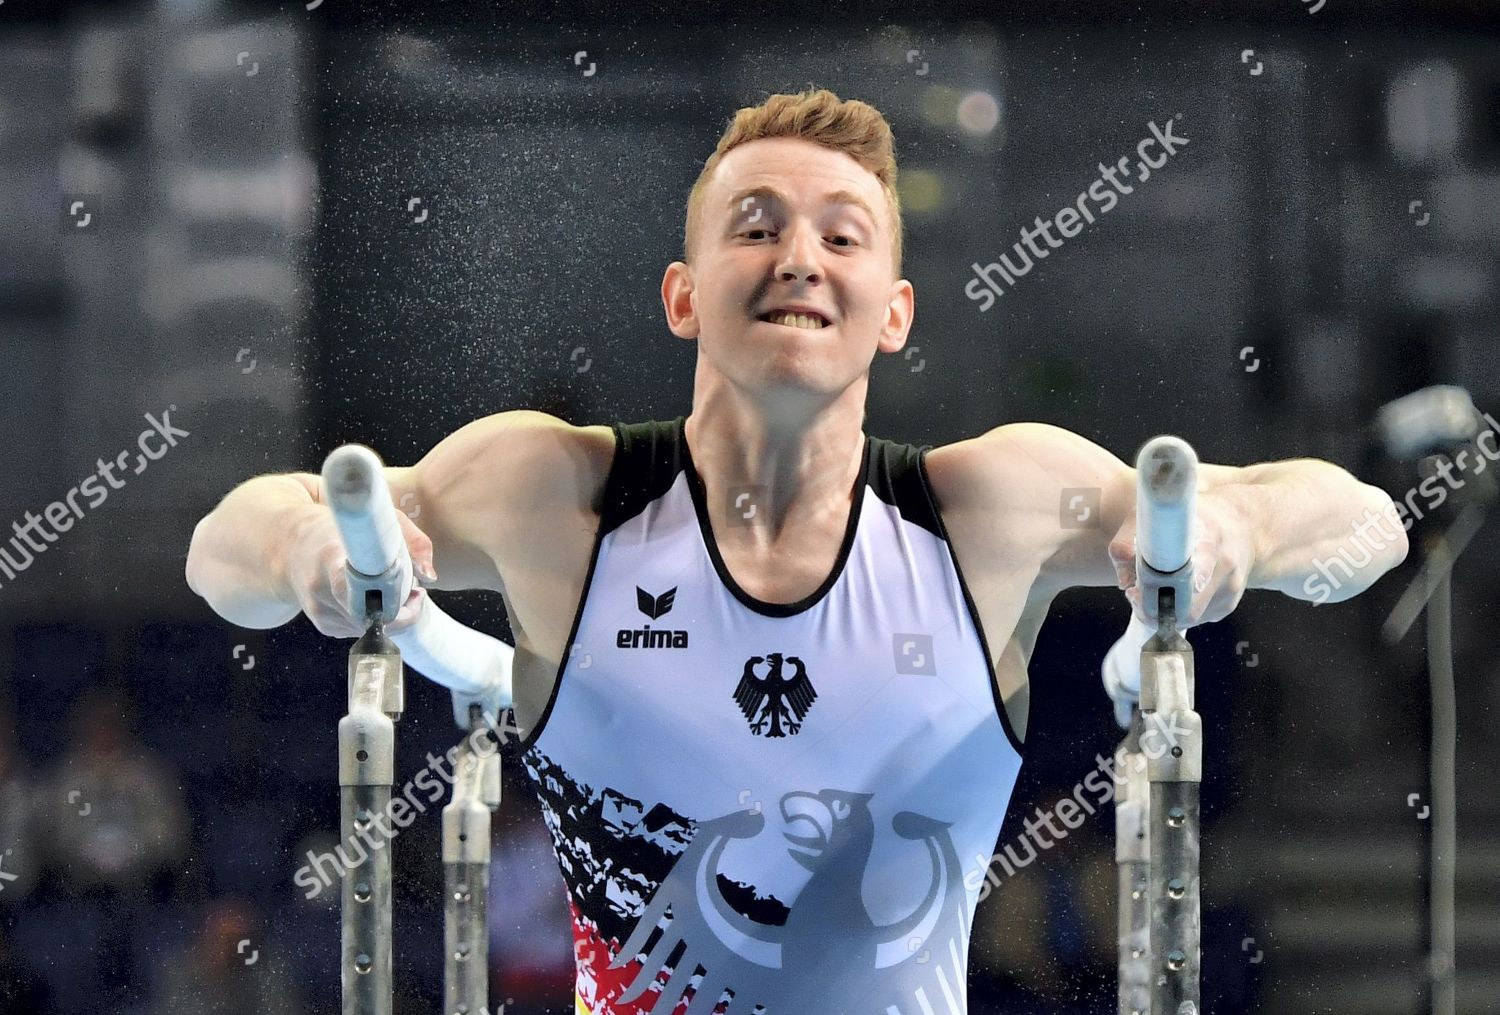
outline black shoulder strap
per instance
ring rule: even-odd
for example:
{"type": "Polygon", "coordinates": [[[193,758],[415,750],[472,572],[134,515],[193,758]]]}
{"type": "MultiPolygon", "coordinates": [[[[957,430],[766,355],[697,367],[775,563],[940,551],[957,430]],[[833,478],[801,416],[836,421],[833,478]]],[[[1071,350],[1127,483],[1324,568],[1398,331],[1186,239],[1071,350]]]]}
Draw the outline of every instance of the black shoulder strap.
{"type": "Polygon", "coordinates": [[[940,538],[946,539],[927,482],[921,456],[931,447],[926,445],[919,447],[872,436],[869,484],[876,497],[897,508],[902,518],[927,530],[940,538]]]}
{"type": "Polygon", "coordinates": [[[616,448],[601,507],[600,536],[607,534],[637,515],[650,503],[665,494],[684,467],[682,429],[685,416],[666,421],[654,420],[636,423],[615,422],[612,426],[616,436],[616,448]]]}

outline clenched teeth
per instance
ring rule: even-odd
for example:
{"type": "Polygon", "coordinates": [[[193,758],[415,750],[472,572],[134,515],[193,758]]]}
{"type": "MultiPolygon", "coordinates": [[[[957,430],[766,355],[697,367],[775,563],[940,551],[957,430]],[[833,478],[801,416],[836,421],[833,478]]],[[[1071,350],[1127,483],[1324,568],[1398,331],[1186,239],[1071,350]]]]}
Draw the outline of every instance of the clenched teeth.
{"type": "Polygon", "coordinates": [[[824,326],[822,320],[816,316],[786,312],[774,312],[767,315],[765,319],[772,323],[814,330],[820,329],[824,326]]]}

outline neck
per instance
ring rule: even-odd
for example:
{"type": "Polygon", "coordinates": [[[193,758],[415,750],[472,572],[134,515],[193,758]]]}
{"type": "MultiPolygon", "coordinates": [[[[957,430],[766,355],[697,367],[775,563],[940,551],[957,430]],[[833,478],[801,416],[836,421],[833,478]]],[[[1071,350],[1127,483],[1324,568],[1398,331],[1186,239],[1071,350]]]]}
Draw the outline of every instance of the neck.
{"type": "Polygon", "coordinates": [[[726,383],[707,390],[701,384],[695,393],[693,409],[684,427],[693,463],[704,483],[710,517],[717,537],[761,547],[775,541],[788,523],[846,520],[854,481],[861,465],[865,434],[862,429],[866,382],[862,380],[834,400],[815,407],[752,401],[726,383]],[[757,509],[748,521],[742,516],[752,505],[757,509]]]}

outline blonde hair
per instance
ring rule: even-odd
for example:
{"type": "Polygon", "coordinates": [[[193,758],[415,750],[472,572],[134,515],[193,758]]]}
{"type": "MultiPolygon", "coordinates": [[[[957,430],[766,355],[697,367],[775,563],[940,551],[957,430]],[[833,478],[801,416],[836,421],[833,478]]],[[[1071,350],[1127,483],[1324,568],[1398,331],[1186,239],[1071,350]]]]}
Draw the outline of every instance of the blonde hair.
{"type": "Polygon", "coordinates": [[[860,100],[842,100],[827,88],[797,93],[773,93],[761,105],[739,109],[694,183],[688,199],[684,241],[684,259],[691,264],[703,216],[703,194],[716,167],[730,150],[755,140],[781,137],[805,140],[849,155],[862,167],[877,177],[887,198],[888,216],[892,226],[893,269],[897,278],[901,277],[902,251],[902,225],[899,199],[896,188],[897,171],[892,130],[883,115],[874,107],[860,100]]]}

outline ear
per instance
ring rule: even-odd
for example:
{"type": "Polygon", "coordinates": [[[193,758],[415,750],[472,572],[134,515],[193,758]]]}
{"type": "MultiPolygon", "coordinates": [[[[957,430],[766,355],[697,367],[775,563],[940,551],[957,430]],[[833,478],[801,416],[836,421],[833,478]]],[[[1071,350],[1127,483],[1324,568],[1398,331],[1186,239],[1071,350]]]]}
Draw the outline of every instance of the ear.
{"type": "Polygon", "coordinates": [[[699,335],[700,327],[693,298],[694,288],[691,270],[685,262],[675,261],[668,265],[663,279],[661,293],[668,327],[678,338],[695,339],[699,335]]]}
{"type": "Polygon", "coordinates": [[[914,316],[914,287],[907,279],[899,279],[893,283],[887,309],[887,313],[878,344],[878,349],[883,352],[892,353],[900,351],[905,344],[914,316]]]}

